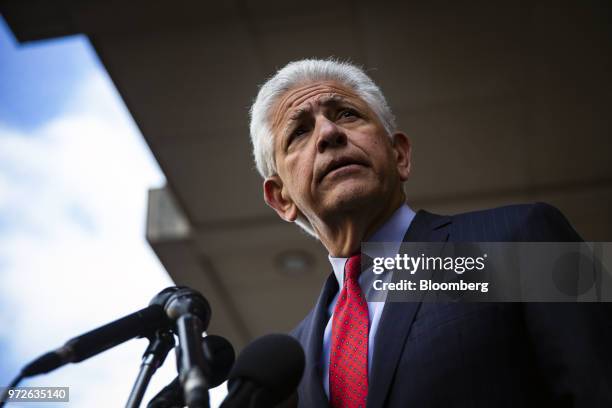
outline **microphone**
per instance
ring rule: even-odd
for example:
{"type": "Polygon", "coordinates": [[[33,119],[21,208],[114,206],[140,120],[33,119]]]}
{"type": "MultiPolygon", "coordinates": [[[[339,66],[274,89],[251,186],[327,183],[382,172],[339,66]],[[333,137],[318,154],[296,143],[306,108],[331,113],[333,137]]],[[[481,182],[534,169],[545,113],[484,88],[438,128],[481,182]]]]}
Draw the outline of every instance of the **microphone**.
{"type": "Polygon", "coordinates": [[[205,358],[210,368],[210,375],[207,379],[210,388],[214,388],[220,385],[226,380],[235,361],[235,352],[233,347],[229,341],[223,337],[216,335],[209,335],[203,339],[203,349],[205,358]]]}
{"type": "Polygon", "coordinates": [[[228,385],[228,395],[222,403],[220,408],[268,408],[284,401],[290,396],[297,387],[303,374],[305,363],[304,351],[298,341],[288,335],[278,334],[271,334],[259,338],[247,345],[238,358],[229,376],[228,385]]]}
{"type": "Polygon", "coordinates": [[[209,304],[203,296],[197,292],[188,288],[181,288],[170,296],[165,306],[166,315],[175,323],[176,332],[179,338],[180,360],[180,369],[179,378],[182,386],[186,404],[191,408],[209,407],[209,398],[206,378],[210,376],[210,369],[206,363],[202,345],[202,334],[209,324],[211,312],[209,304]]]}
{"type": "MultiPolygon", "coordinates": [[[[209,372],[210,376],[206,380],[209,388],[214,388],[224,382],[227,378],[235,359],[235,352],[230,342],[221,336],[213,335],[209,335],[202,340],[204,355],[206,362],[210,368],[209,372]]],[[[172,382],[165,387],[148,403],[147,408],[167,408],[182,407],[186,406],[180,383],[179,377],[176,377],[172,382]]],[[[177,363],[180,363],[180,357],[177,357],[177,363]]]]}
{"type": "Polygon", "coordinates": [[[181,288],[175,287],[170,287],[163,290],[152,299],[149,306],[136,312],[74,338],[67,341],[62,347],[41,356],[24,367],[19,375],[23,378],[46,373],[69,363],[77,363],[122,343],[135,337],[150,336],[155,330],[170,328],[172,321],[168,319],[164,306],[174,293],[181,288]]]}

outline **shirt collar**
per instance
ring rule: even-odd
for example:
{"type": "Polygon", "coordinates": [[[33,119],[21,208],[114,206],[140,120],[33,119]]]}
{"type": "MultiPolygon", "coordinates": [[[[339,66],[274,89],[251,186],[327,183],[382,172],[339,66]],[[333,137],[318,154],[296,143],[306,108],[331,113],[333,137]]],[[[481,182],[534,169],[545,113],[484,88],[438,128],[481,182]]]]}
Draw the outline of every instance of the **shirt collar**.
{"type": "MultiPolygon", "coordinates": [[[[397,243],[397,247],[393,256],[397,252],[405,234],[415,217],[415,213],[406,203],[397,209],[393,214],[368,240],[370,242],[390,242],[397,243]]],[[[348,258],[338,257],[334,257],[328,255],[329,261],[333,269],[336,278],[340,287],[343,287],[344,275],[344,269],[348,258]]],[[[361,274],[359,281],[361,282],[365,274],[361,274]]]]}

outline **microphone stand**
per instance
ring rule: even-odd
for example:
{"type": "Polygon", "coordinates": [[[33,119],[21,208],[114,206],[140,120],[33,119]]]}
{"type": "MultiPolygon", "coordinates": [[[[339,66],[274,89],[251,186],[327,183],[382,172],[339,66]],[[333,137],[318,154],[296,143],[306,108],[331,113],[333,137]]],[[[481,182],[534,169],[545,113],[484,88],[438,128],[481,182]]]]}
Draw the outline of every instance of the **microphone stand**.
{"type": "Polygon", "coordinates": [[[171,330],[157,330],[155,334],[149,337],[149,345],[143,355],[142,361],[139,372],[132,389],[126,404],[126,408],[137,408],[139,407],[151,378],[155,372],[163,363],[170,350],[174,347],[175,341],[171,330]]]}

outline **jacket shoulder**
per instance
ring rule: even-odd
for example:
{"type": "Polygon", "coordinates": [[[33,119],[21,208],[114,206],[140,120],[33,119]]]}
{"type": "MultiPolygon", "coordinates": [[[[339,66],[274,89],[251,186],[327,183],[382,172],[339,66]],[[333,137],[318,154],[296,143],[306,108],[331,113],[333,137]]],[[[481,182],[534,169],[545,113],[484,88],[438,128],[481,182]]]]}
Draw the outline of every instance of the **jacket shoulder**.
{"type": "Polygon", "coordinates": [[[557,242],[583,241],[562,213],[555,206],[542,202],[510,205],[488,209],[463,213],[452,216],[454,236],[455,240],[490,241],[557,242]]]}

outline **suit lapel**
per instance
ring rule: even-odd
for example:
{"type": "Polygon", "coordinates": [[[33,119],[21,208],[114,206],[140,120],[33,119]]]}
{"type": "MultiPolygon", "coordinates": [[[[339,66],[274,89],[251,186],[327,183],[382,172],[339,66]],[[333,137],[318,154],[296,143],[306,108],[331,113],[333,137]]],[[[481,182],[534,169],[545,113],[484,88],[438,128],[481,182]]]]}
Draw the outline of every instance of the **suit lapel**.
{"type": "Polygon", "coordinates": [[[305,345],[306,364],[303,379],[303,391],[299,396],[300,402],[300,406],[307,407],[323,407],[328,406],[328,400],[322,385],[321,366],[322,345],[324,330],[329,318],[328,313],[328,307],[333,297],[338,291],[339,287],[336,279],[333,273],[328,277],[314,309],[312,317],[309,323],[310,325],[306,330],[307,335],[305,345]]]}
{"type": "MultiPolygon", "coordinates": [[[[421,302],[388,302],[384,307],[375,339],[375,348],[373,356],[373,365],[371,369],[369,383],[369,392],[367,402],[367,408],[379,408],[383,406],[409,332],[421,302]]],[[[436,242],[448,240],[448,228],[452,218],[436,215],[420,210],[416,215],[404,237],[403,242],[436,242]]]]}

